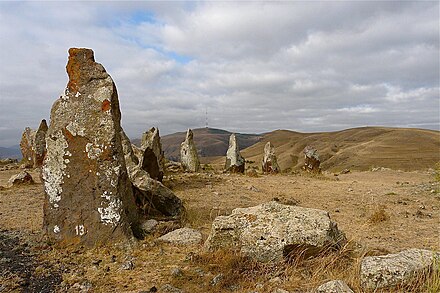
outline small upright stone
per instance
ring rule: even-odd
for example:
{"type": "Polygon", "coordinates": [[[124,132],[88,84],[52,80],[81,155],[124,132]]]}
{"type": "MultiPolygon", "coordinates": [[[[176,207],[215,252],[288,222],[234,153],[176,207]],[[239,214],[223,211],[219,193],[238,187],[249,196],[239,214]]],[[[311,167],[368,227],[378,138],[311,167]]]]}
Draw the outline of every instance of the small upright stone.
{"type": "Polygon", "coordinates": [[[33,167],[34,163],[33,161],[34,155],[34,142],[36,134],[35,130],[33,130],[29,127],[26,127],[22,135],[22,137],[20,143],[20,147],[25,167],[29,168],[33,167]]]}
{"type": "Polygon", "coordinates": [[[241,155],[239,150],[239,146],[237,142],[235,134],[231,134],[229,141],[229,145],[226,156],[225,170],[228,172],[237,173],[244,173],[245,169],[245,160],[241,155]]]}
{"type": "Polygon", "coordinates": [[[275,149],[270,142],[267,142],[264,148],[264,155],[262,163],[262,169],[263,173],[275,174],[280,172],[280,168],[277,162],[277,158],[275,154],[275,149]]]}
{"type": "Polygon", "coordinates": [[[21,172],[11,177],[8,181],[9,185],[11,186],[15,186],[29,184],[33,184],[34,182],[33,178],[32,177],[28,172],[24,171],[21,172]]]}
{"type": "Polygon", "coordinates": [[[140,218],[133,193],[133,188],[127,174],[120,133],[121,129],[120,121],[121,115],[116,87],[112,79],[101,64],[95,62],[93,50],[80,48],[70,48],[69,59],[66,67],[69,78],[68,84],[63,94],[53,105],[51,112],[51,122],[46,135],[47,152],[42,169],[42,174],[46,195],[44,207],[44,231],[49,239],[64,245],[75,244],[90,246],[102,243],[119,242],[132,239],[134,229],[138,228],[140,218]]]}
{"type": "Polygon", "coordinates": [[[38,168],[42,166],[43,165],[43,161],[46,154],[46,133],[48,129],[48,127],[45,119],[43,119],[40,124],[38,129],[35,135],[34,144],[33,162],[33,166],[34,168],[38,168]]]}
{"type": "Polygon", "coordinates": [[[142,169],[149,173],[150,177],[155,180],[162,181],[164,173],[164,162],[165,160],[160,139],[159,132],[158,128],[152,127],[149,131],[144,133],[142,137],[141,144],[141,156],[139,159],[139,163],[142,169]]]}
{"type": "Polygon", "coordinates": [[[186,138],[184,142],[182,142],[180,151],[181,157],[181,163],[182,167],[185,171],[192,172],[198,172],[200,169],[200,164],[197,151],[195,144],[193,140],[193,133],[191,129],[188,129],[186,136],[186,138]]]}
{"type": "Polygon", "coordinates": [[[340,280],[332,280],[321,285],[316,289],[316,293],[355,293],[350,288],[344,281],[340,280]]]}
{"type": "Polygon", "coordinates": [[[305,160],[303,168],[303,170],[313,173],[321,173],[320,162],[320,160],[319,155],[317,150],[311,146],[306,146],[303,152],[304,152],[304,156],[305,160]]]}

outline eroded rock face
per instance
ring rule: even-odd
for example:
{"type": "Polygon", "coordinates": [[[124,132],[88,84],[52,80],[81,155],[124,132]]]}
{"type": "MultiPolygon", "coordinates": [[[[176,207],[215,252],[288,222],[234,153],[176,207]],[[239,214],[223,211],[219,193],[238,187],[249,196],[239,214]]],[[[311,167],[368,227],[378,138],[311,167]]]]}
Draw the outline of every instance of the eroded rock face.
{"type": "Polygon", "coordinates": [[[153,126],[149,131],[143,134],[141,142],[141,154],[139,158],[139,163],[141,164],[141,168],[149,174],[151,178],[160,181],[162,181],[165,169],[164,164],[165,160],[160,139],[159,130],[153,126]]]}
{"type": "Polygon", "coordinates": [[[184,208],[181,200],[169,189],[160,182],[151,178],[147,172],[141,168],[141,165],[137,156],[129,139],[122,129],[121,131],[121,136],[124,155],[129,178],[133,185],[136,203],[142,212],[144,216],[149,218],[154,217],[169,217],[179,219],[184,212],[184,208]]]}
{"type": "Polygon", "coordinates": [[[44,209],[44,228],[49,239],[65,244],[78,243],[90,246],[101,243],[116,242],[132,238],[133,232],[139,224],[139,214],[135,202],[132,185],[129,180],[125,163],[120,134],[121,130],[120,122],[121,116],[117,92],[114,82],[101,64],[95,62],[93,50],[72,48],[69,51],[69,59],[66,67],[69,78],[69,82],[63,94],[53,105],[51,112],[51,122],[46,135],[47,152],[42,169],[46,198],[44,209]]]}
{"type": "Polygon", "coordinates": [[[241,156],[235,134],[231,134],[229,141],[229,145],[226,156],[225,170],[228,172],[237,173],[244,173],[245,167],[245,161],[243,157],[241,156]]]}
{"type": "Polygon", "coordinates": [[[44,158],[46,154],[46,142],[45,140],[48,127],[45,119],[43,119],[40,124],[38,129],[35,135],[34,144],[33,162],[33,166],[34,168],[38,168],[42,166],[43,164],[44,158]]]}
{"type": "Polygon", "coordinates": [[[409,249],[395,254],[391,254],[380,256],[376,256],[366,257],[362,260],[360,272],[360,276],[361,286],[365,289],[369,289],[373,290],[381,288],[391,287],[408,282],[417,274],[432,269],[434,264],[440,262],[440,253],[421,249],[409,249]]]}
{"type": "Polygon", "coordinates": [[[191,129],[188,129],[186,136],[186,138],[184,142],[182,142],[181,147],[180,154],[181,152],[181,165],[184,170],[190,172],[198,172],[200,169],[200,164],[197,151],[195,144],[193,140],[193,133],[191,129]]]}
{"type": "Polygon", "coordinates": [[[34,163],[33,161],[34,155],[34,143],[36,132],[30,128],[26,127],[22,135],[22,137],[20,143],[20,147],[23,158],[23,161],[25,165],[25,167],[29,168],[33,167],[34,163]]]}
{"type": "Polygon", "coordinates": [[[295,206],[284,205],[276,202],[268,202],[254,207],[233,209],[231,216],[218,216],[213,222],[211,232],[205,243],[205,247],[210,250],[222,248],[238,248],[243,254],[262,262],[279,262],[292,253],[303,251],[305,255],[311,256],[329,247],[338,248],[345,243],[346,239],[343,233],[338,230],[337,224],[332,221],[326,211],[295,206]]]}
{"type": "Polygon", "coordinates": [[[319,155],[317,150],[311,146],[307,146],[304,150],[304,156],[305,160],[303,168],[304,171],[315,173],[319,173],[321,172],[320,165],[320,160],[319,155]]]}
{"type": "Polygon", "coordinates": [[[269,142],[267,142],[264,148],[264,155],[262,163],[262,169],[263,173],[270,174],[275,174],[280,172],[280,168],[277,162],[277,158],[275,154],[275,149],[273,145],[269,142]]]}

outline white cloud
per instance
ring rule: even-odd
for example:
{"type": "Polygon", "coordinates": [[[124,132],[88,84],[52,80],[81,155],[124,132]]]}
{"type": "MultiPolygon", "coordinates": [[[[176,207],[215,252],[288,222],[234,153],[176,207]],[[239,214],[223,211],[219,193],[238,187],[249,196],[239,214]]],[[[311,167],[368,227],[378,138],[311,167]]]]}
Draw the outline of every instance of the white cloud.
{"type": "Polygon", "coordinates": [[[37,127],[41,118],[48,118],[51,105],[67,83],[65,68],[68,47],[81,46],[94,48],[96,61],[102,63],[116,82],[121,103],[123,127],[130,136],[137,136],[153,125],[159,126],[162,135],[191,127],[204,127],[206,107],[211,126],[237,131],[262,132],[283,128],[301,131],[323,131],[366,125],[415,126],[439,129],[439,3],[427,2],[296,2],[182,2],[176,3],[142,2],[62,2],[36,2],[0,3],[0,126],[0,146],[16,144],[25,126],[37,127]]]}

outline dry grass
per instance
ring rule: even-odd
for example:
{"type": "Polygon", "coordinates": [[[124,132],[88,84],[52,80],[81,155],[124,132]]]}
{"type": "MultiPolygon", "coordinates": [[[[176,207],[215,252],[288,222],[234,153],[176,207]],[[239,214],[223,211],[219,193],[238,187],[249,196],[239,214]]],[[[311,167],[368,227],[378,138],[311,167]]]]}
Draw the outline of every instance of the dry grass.
{"type": "Polygon", "coordinates": [[[386,209],[385,205],[380,205],[375,209],[369,218],[368,221],[370,224],[378,224],[389,220],[390,218],[387,212],[386,213],[386,209]]]}

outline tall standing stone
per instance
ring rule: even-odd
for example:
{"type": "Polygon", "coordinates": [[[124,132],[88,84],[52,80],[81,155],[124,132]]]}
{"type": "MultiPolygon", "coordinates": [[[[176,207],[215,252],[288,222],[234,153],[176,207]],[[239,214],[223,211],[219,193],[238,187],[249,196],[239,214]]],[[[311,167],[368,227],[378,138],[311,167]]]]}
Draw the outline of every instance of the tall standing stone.
{"type": "Polygon", "coordinates": [[[186,136],[186,138],[184,142],[182,142],[180,151],[181,157],[181,164],[183,168],[185,171],[194,172],[198,172],[200,168],[200,164],[197,151],[195,144],[193,140],[193,133],[191,129],[188,129],[186,136]]]}
{"type": "Polygon", "coordinates": [[[22,137],[20,143],[20,147],[23,159],[23,161],[26,167],[33,167],[34,164],[33,160],[34,154],[34,143],[36,132],[30,128],[26,127],[22,135],[22,137]]]}
{"type": "Polygon", "coordinates": [[[235,134],[231,134],[229,141],[229,145],[226,156],[225,170],[228,172],[237,173],[244,173],[245,167],[245,161],[243,157],[241,155],[239,150],[239,146],[237,142],[235,134]]]}
{"type": "Polygon", "coordinates": [[[43,165],[43,161],[46,154],[46,142],[45,140],[48,127],[45,119],[43,119],[40,124],[38,129],[35,135],[34,144],[33,163],[34,168],[40,167],[43,165]]]}
{"type": "Polygon", "coordinates": [[[270,142],[267,142],[264,148],[264,155],[262,163],[262,171],[265,173],[273,174],[278,173],[280,172],[280,168],[277,162],[277,158],[275,154],[275,149],[270,142]]]}
{"type": "Polygon", "coordinates": [[[164,173],[164,160],[165,160],[160,139],[159,130],[153,126],[149,131],[144,133],[142,137],[141,144],[141,157],[139,158],[142,169],[149,173],[150,177],[155,180],[162,181],[164,173]]]}
{"type": "Polygon", "coordinates": [[[320,160],[319,155],[317,150],[311,146],[306,146],[303,152],[304,152],[304,156],[305,160],[303,168],[305,171],[313,173],[319,173],[321,172],[320,165],[320,160]]]}
{"type": "Polygon", "coordinates": [[[127,174],[120,134],[121,128],[120,123],[121,115],[116,87],[112,79],[101,64],[95,62],[93,50],[88,49],[70,48],[69,59],[66,67],[69,79],[65,92],[53,105],[51,112],[51,121],[46,137],[47,152],[44,162],[42,173],[46,195],[44,207],[44,229],[49,239],[62,244],[79,243],[89,246],[101,243],[114,242],[131,239],[139,221],[138,209],[135,204],[132,185],[127,174]]]}

